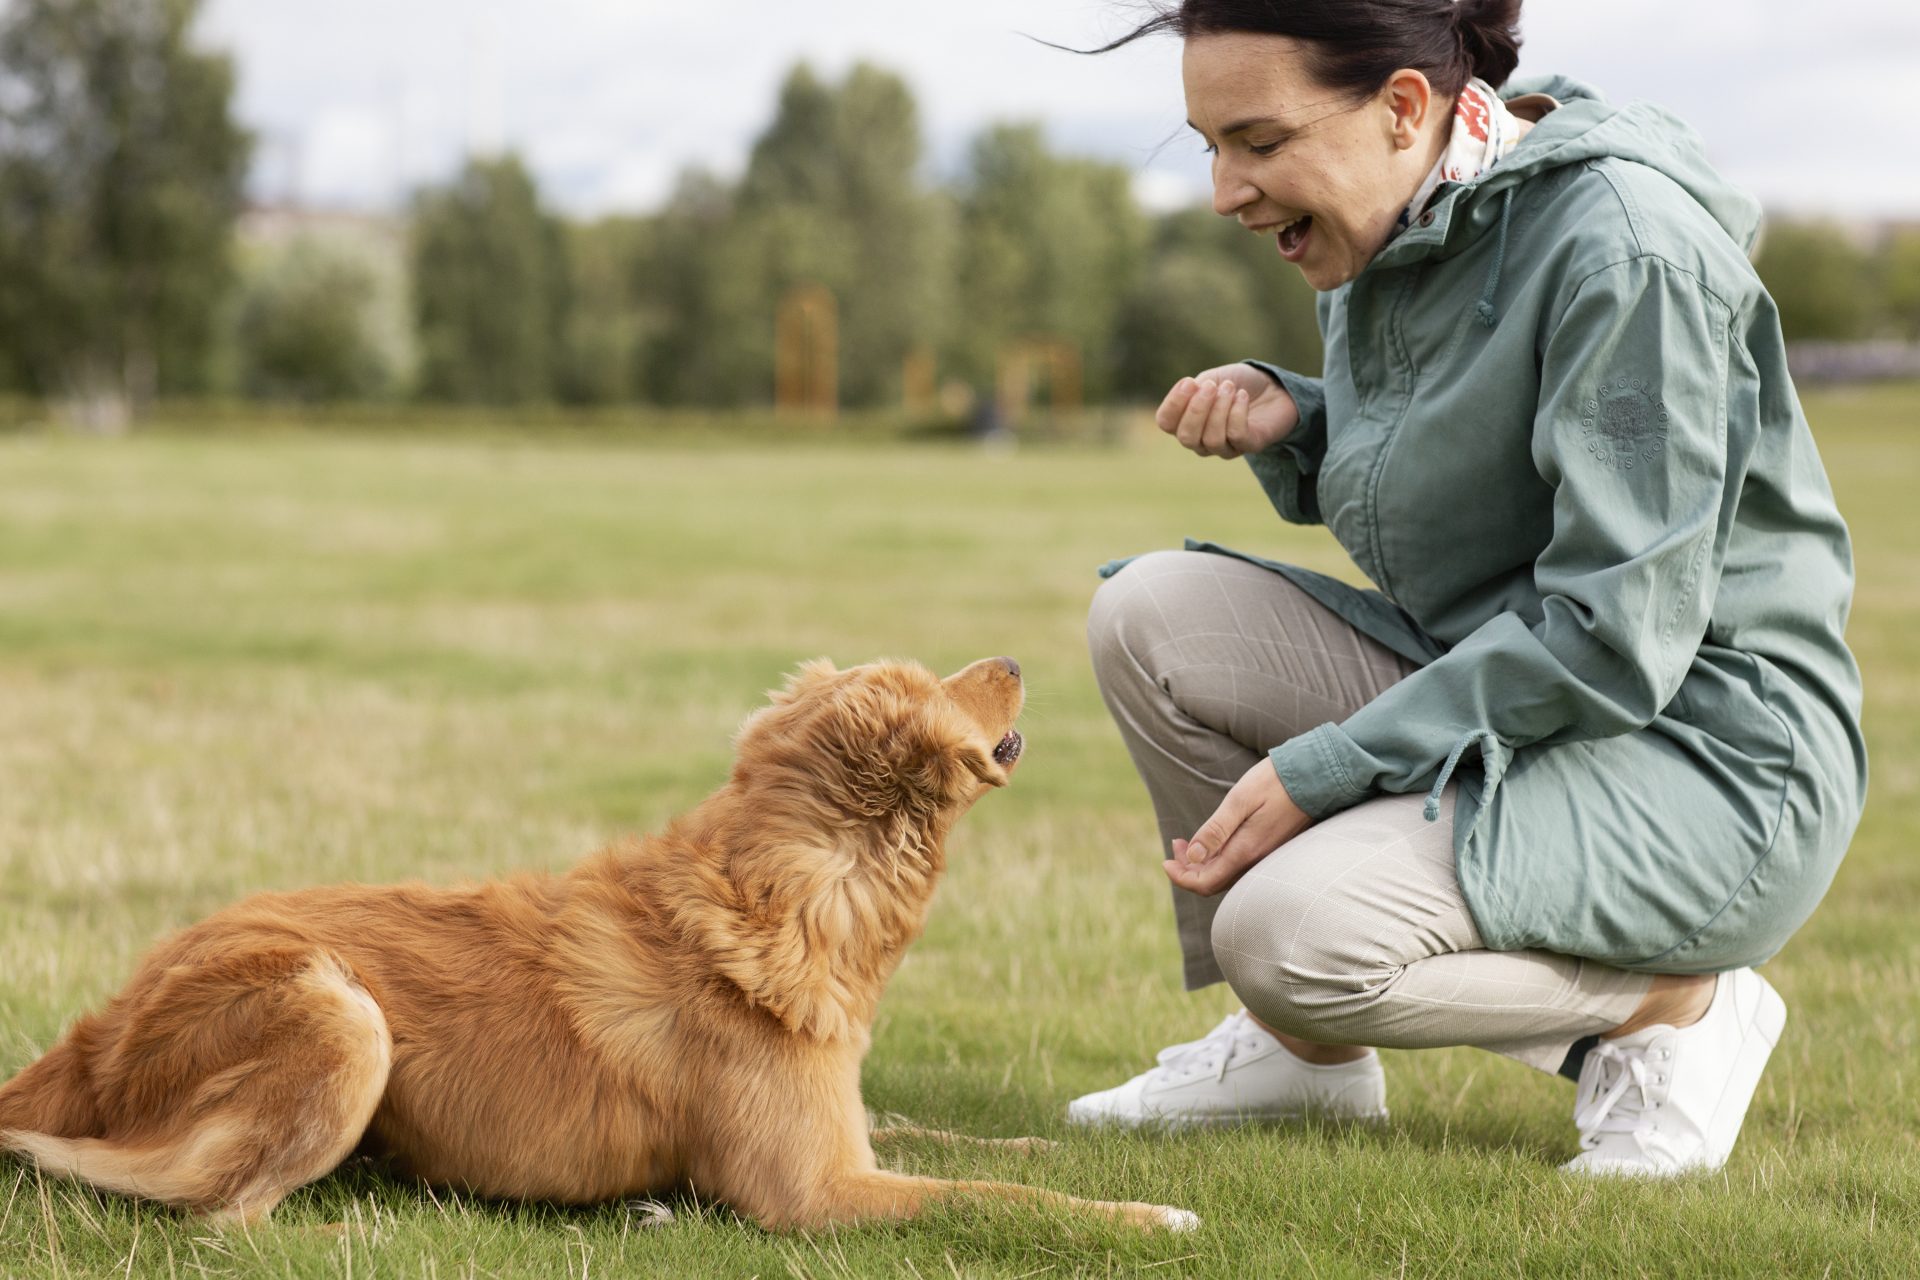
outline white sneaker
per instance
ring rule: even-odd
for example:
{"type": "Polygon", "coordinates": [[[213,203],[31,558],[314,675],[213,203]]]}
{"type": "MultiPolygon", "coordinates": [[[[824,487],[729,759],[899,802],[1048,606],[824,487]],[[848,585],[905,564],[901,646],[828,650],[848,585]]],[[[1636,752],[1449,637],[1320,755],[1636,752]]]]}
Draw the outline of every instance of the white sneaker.
{"type": "Polygon", "coordinates": [[[1338,1119],[1385,1120],[1386,1115],[1384,1079],[1378,1056],[1372,1052],[1352,1063],[1328,1066],[1310,1064],[1293,1055],[1243,1010],[1226,1018],[1203,1039],[1161,1050],[1156,1067],[1118,1086],[1073,1100],[1066,1111],[1069,1124],[1184,1127],[1230,1125],[1248,1121],[1294,1118],[1310,1113],[1338,1119]]]}
{"type": "Polygon", "coordinates": [[[1587,1055],[1579,1079],[1574,1115],[1583,1151],[1562,1168],[1590,1175],[1667,1177],[1718,1170],[1728,1159],[1766,1062],[1781,1033],[1786,1015],[1784,1003],[1768,982],[1749,968],[1720,975],[1709,1009],[1699,1021],[1685,1028],[1657,1025],[1618,1039],[1601,1041],[1587,1055]]]}

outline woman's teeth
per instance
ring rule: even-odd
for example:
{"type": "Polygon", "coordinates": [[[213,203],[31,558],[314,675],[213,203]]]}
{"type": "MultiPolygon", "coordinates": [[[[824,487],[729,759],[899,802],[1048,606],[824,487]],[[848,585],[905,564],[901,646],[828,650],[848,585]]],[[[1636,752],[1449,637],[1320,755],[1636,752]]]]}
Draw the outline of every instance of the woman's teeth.
{"type": "Polygon", "coordinates": [[[1311,228],[1312,218],[1308,215],[1295,220],[1279,230],[1277,238],[1280,251],[1286,255],[1291,256],[1299,250],[1311,228]]]}

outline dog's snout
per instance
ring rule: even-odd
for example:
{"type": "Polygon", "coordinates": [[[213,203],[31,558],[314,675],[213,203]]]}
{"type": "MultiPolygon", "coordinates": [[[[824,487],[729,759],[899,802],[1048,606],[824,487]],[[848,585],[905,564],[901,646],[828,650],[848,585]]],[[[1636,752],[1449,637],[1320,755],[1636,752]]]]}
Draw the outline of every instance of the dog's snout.
{"type": "Polygon", "coordinates": [[[998,659],[1004,666],[1010,675],[1017,679],[1021,676],[1021,666],[1014,658],[1003,656],[998,659]]]}

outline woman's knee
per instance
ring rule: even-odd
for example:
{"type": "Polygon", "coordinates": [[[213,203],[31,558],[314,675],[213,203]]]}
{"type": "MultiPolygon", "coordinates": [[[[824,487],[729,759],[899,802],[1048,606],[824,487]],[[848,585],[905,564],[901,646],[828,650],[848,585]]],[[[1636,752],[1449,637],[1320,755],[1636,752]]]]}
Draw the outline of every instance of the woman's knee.
{"type": "Polygon", "coordinates": [[[1229,891],[1214,917],[1211,936],[1214,955],[1224,978],[1248,1010],[1267,1026],[1301,1039],[1339,1041],[1349,1038],[1348,1023],[1365,1008],[1376,985],[1391,975],[1392,965],[1363,953],[1342,914],[1319,888],[1250,874],[1229,891]]]}
{"type": "Polygon", "coordinates": [[[1155,551],[1138,557],[1102,583],[1093,596],[1087,623],[1088,644],[1097,680],[1104,686],[1118,679],[1136,677],[1147,671],[1155,653],[1164,649],[1174,637],[1170,621],[1181,614],[1168,608],[1168,596],[1179,589],[1176,579],[1201,553],[1181,551],[1155,551]]]}

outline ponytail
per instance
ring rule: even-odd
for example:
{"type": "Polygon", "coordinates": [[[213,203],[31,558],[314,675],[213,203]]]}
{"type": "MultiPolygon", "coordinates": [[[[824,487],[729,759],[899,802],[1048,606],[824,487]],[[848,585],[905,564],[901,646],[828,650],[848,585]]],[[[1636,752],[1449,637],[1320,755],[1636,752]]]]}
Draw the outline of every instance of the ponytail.
{"type": "Polygon", "coordinates": [[[1438,94],[1452,98],[1475,76],[1497,87],[1506,82],[1518,63],[1520,0],[1156,0],[1150,18],[1116,41],[1087,53],[1102,53],[1155,33],[1172,33],[1184,38],[1213,34],[1242,33],[1284,35],[1308,43],[1315,77],[1332,89],[1360,96],[1372,95],[1401,67],[1422,71],[1438,94]]]}
{"type": "Polygon", "coordinates": [[[1454,18],[1470,74],[1497,88],[1504,84],[1518,64],[1520,39],[1518,29],[1522,0],[1457,0],[1454,18]]]}

